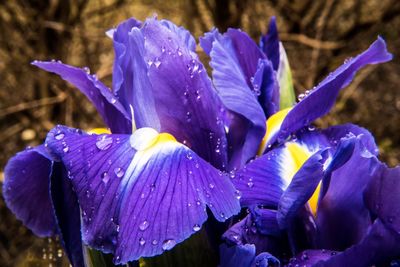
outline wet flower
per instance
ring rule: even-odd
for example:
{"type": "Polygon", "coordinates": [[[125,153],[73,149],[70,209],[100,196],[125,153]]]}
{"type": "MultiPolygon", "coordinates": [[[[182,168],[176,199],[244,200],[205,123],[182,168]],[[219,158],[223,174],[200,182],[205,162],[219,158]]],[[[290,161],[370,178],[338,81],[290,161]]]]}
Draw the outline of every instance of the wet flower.
{"type": "MultiPolygon", "coordinates": [[[[377,159],[378,149],[371,134],[367,130],[352,124],[341,125],[322,130],[314,128],[312,122],[330,111],[340,90],[347,85],[358,70],[366,65],[384,62],[392,59],[380,37],[363,53],[345,63],[314,88],[301,95],[296,103],[289,65],[283,45],[279,42],[275,19],[271,20],[268,34],[263,37],[258,47],[246,33],[232,28],[222,35],[215,28],[200,39],[200,44],[211,59],[212,81],[196,53],[196,42],[189,32],[168,21],[151,18],[143,22],[131,18],[108,32],[114,43],[115,57],[112,89],[107,87],[87,68],[77,68],[58,62],[32,62],[35,66],[57,74],[78,88],[94,105],[111,132],[86,132],[60,125],[50,131],[43,145],[20,152],[10,160],[5,169],[4,195],[8,206],[24,224],[39,236],[59,235],[73,266],[83,266],[82,243],[102,252],[114,254],[114,263],[118,264],[162,254],[201,230],[208,217],[207,208],[217,221],[222,222],[236,215],[233,220],[242,219],[224,233],[221,248],[221,266],[276,266],[295,263],[310,265],[324,259],[329,264],[358,266],[355,261],[360,253],[376,252],[365,258],[360,266],[385,262],[398,256],[397,242],[398,237],[397,198],[399,169],[389,169],[377,159]],[[249,214],[238,214],[242,206],[249,214]]],[[[221,235],[211,227],[207,232],[218,240],[221,235]]]]}

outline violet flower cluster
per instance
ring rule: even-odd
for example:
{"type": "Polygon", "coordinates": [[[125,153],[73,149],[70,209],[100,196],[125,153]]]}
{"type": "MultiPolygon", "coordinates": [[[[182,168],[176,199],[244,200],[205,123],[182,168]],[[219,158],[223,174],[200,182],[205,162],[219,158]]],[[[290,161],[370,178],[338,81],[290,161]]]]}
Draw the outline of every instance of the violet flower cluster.
{"type": "Polygon", "coordinates": [[[220,267],[282,266],[384,266],[400,258],[400,168],[389,168],[378,160],[378,148],[372,135],[364,128],[351,124],[340,125],[318,130],[311,123],[330,111],[340,91],[348,85],[357,71],[366,65],[386,62],[393,59],[380,36],[367,50],[347,61],[315,87],[295,99],[290,69],[284,48],[279,39],[275,18],[271,19],[268,32],[257,45],[246,33],[233,28],[222,34],[215,29],[200,38],[200,46],[210,58],[212,79],[196,53],[196,41],[188,31],[168,21],[150,18],[143,22],[131,18],[106,33],[112,38],[115,52],[112,89],[108,88],[85,68],[76,68],[57,61],[32,63],[39,68],[57,74],[80,90],[96,108],[111,132],[88,132],[59,125],[49,132],[44,144],[18,153],[6,165],[3,192],[7,205],[22,222],[37,235],[42,237],[58,235],[73,266],[85,266],[84,245],[104,253],[112,253],[114,264],[123,264],[165,253],[203,229],[217,245],[220,267]]]}

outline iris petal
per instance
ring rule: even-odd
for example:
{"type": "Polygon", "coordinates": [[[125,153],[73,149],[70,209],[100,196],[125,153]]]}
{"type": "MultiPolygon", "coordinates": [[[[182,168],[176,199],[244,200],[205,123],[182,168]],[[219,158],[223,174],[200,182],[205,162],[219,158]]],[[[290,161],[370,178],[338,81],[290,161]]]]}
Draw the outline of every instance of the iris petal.
{"type": "Polygon", "coordinates": [[[294,219],[298,211],[310,198],[314,192],[323,176],[324,172],[324,164],[328,157],[327,150],[321,150],[310,157],[294,176],[290,184],[283,194],[279,202],[277,218],[280,226],[284,229],[289,227],[290,222],[294,219]]]}
{"type": "MultiPolygon", "coordinates": [[[[70,128],[59,127],[50,132],[46,141],[67,166],[74,189],[77,193],[83,216],[82,234],[84,242],[104,252],[111,252],[115,254],[114,263],[123,263],[143,257],[157,255],[172,248],[200,229],[201,225],[207,219],[206,206],[208,206],[217,220],[222,221],[239,212],[240,207],[233,187],[228,179],[186,147],[169,138],[158,137],[157,142],[144,142],[148,145],[138,147],[135,141],[136,134],[130,135],[83,135],[70,128]],[[66,136],[61,140],[57,140],[54,134],[61,130],[66,136]]],[[[143,134],[149,136],[148,131],[144,130],[143,134]]]]}
{"type": "Polygon", "coordinates": [[[64,167],[60,162],[54,162],[52,172],[50,179],[50,192],[53,210],[56,217],[58,232],[57,230],[61,243],[64,248],[72,266],[84,266],[83,251],[81,235],[80,210],[76,195],[72,188],[72,184],[64,167]]]}
{"type": "MultiPolygon", "coordinates": [[[[232,153],[233,163],[231,163],[231,168],[238,168],[241,166],[256,153],[258,145],[262,138],[265,132],[265,115],[262,108],[258,102],[257,97],[252,91],[251,79],[257,70],[258,59],[262,57],[257,47],[251,39],[243,33],[236,30],[231,29],[227,34],[222,36],[216,31],[206,34],[205,37],[200,39],[200,43],[211,58],[210,64],[213,69],[213,82],[225,107],[232,112],[232,116],[237,117],[244,118],[240,124],[234,124],[230,125],[230,131],[229,135],[234,135],[230,145],[236,145],[232,149],[232,153]],[[245,50],[242,46],[241,41],[245,42],[249,49],[245,50]],[[242,128],[246,128],[242,135],[237,134],[242,128]]],[[[236,117],[235,122],[240,121],[236,117]]]]}
{"type": "Polygon", "coordinates": [[[273,65],[274,70],[277,71],[279,67],[280,55],[279,42],[280,44],[278,33],[276,22],[276,18],[275,17],[271,17],[268,28],[268,33],[261,38],[260,42],[260,46],[262,50],[271,61],[273,65]]]}
{"type": "Polygon", "coordinates": [[[366,51],[354,58],[349,60],[332,73],[324,80],[306,97],[294,106],[292,110],[288,114],[282,124],[277,139],[282,141],[290,134],[307,125],[316,119],[328,113],[332,107],[340,90],[349,84],[357,71],[368,64],[375,64],[388,61],[392,59],[392,55],[387,52],[386,45],[383,39],[379,37],[366,51]]]}
{"type": "Polygon", "coordinates": [[[137,63],[134,70],[137,74],[134,82],[136,91],[135,95],[137,104],[133,106],[136,118],[140,121],[140,117],[149,116],[158,117],[158,122],[149,120],[147,125],[138,125],[139,128],[145,126],[170,133],[180,142],[185,144],[209,162],[218,168],[225,169],[227,161],[225,132],[221,112],[222,105],[203,66],[191,49],[193,45],[191,39],[183,29],[170,26],[173,24],[153,19],[148,19],[141,28],[135,28],[129,33],[131,45],[137,49],[130,51],[133,61],[137,63]],[[154,116],[145,114],[157,112],[154,116]]]}
{"type": "Polygon", "coordinates": [[[131,48],[129,45],[128,34],[133,27],[140,27],[141,22],[133,18],[131,18],[118,25],[116,29],[113,30],[113,40],[115,56],[115,59],[113,67],[113,90],[115,94],[119,97],[121,102],[128,111],[129,105],[133,99],[132,95],[134,90],[132,90],[133,86],[133,76],[132,78],[133,73],[132,68],[134,67],[129,56],[129,52],[131,48]]]}
{"type": "Polygon", "coordinates": [[[360,140],[366,149],[371,153],[376,156],[377,156],[379,152],[379,148],[375,142],[373,135],[366,129],[362,127],[349,123],[348,124],[338,125],[330,127],[326,129],[322,130],[322,134],[326,136],[329,142],[332,147],[336,147],[342,137],[344,137],[349,134],[352,134],[359,137],[360,140]]]}
{"type": "Polygon", "coordinates": [[[368,185],[364,195],[367,207],[371,210],[374,215],[379,217],[382,222],[383,222],[394,230],[400,233],[400,220],[399,216],[400,212],[400,194],[399,196],[400,188],[400,167],[392,168],[388,168],[385,164],[380,163],[376,170],[375,175],[368,185]]]}
{"type": "Polygon", "coordinates": [[[327,249],[342,250],[360,241],[363,236],[367,233],[368,228],[371,223],[371,219],[368,210],[365,205],[363,197],[363,193],[368,183],[374,175],[377,162],[375,158],[368,151],[363,145],[359,137],[354,148],[354,152],[348,161],[341,167],[334,171],[328,179],[324,178],[322,185],[322,194],[319,203],[317,212],[316,221],[319,231],[318,237],[320,246],[327,249]],[[343,234],[338,235],[339,232],[343,234]]]}
{"type": "Polygon", "coordinates": [[[280,109],[279,100],[280,102],[279,85],[277,79],[277,74],[273,69],[272,64],[269,60],[265,59],[261,60],[261,58],[258,63],[257,70],[254,75],[253,82],[252,82],[254,90],[260,94],[258,100],[263,109],[266,116],[268,118],[275,113],[280,109]]]}
{"type": "Polygon", "coordinates": [[[42,62],[34,61],[32,64],[44,70],[58,74],[63,79],[77,87],[94,105],[103,119],[106,125],[110,128],[113,133],[130,133],[132,129],[131,122],[131,117],[130,115],[112,93],[110,89],[108,88],[95,77],[85,72],[85,70],[57,62],[42,62]]]}
{"type": "Polygon", "coordinates": [[[16,216],[20,220],[39,237],[51,236],[56,233],[56,225],[49,193],[49,180],[52,168],[52,162],[50,156],[43,145],[17,153],[7,164],[4,173],[5,179],[3,189],[3,194],[6,204],[16,216]]]}
{"type": "Polygon", "coordinates": [[[366,234],[358,244],[352,246],[340,253],[338,253],[325,261],[320,262],[312,266],[325,266],[329,267],[340,266],[389,266],[391,261],[391,260],[400,258],[400,250],[399,246],[400,240],[400,234],[387,226],[381,221],[378,218],[369,228],[366,234]]]}

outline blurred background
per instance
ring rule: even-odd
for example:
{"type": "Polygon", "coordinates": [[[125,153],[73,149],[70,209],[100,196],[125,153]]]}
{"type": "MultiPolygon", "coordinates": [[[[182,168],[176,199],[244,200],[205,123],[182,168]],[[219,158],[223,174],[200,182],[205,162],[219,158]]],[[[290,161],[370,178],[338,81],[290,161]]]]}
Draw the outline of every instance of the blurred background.
{"type": "MultiPolygon", "coordinates": [[[[352,122],[368,128],[375,136],[381,150],[381,159],[394,166],[400,163],[400,92],[398,88],[400,81],[400,0],[236,0],[188,0],[184,1],[148,0],[77,0],[73,1],[51,0],[16,0],[11,1],[0,1],[0,134],[0,184],[4,178],[3,170],[7,161],[12,155],[26,147],[40,144],[49,130],[56,124],[65,124],[72,127],[87,129],[103,126],[102,122],[95,110],[80,92],[53,75],[40,71],[29,64],[35,59],[44,60],[57,59],[69,64],[82,67],[87,66],[106,84],[111,85],[112,66],[114,57],[111,40],[105,36],[105,31],[127,18],[133,16],[142,20],[156,13],[159,18],[166,18],[189,29],[196,39],[215,25],[223,32],[229,27],[242,28],[258,41],[260,33],[265,33],[270,17],[276,15],[281,39],[286,48],[293,73],[297,94],[310,89],[344,61],[348,57],[353,56],[365,49],[380,35],[386,39],[389,49],[395,57],[392,62],[377,66],[369,66],[360,72],[349,87],[341,93],[338,103],[330,114],[316,123],[321,127],[348,122],[352,122]]],[[[6,208],[0,196],[0,266],[68,266],[56,239],[37,239],[6,208]]],[[[206,55],[201,54],[202,58],[207,61],[206,55]]]]}

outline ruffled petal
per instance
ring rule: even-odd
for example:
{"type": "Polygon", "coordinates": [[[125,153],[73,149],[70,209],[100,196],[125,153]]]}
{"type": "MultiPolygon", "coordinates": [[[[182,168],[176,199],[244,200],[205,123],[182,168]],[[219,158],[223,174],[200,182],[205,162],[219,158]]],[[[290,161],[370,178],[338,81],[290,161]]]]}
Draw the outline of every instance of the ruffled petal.
{"type": "Polygon", "coordinates": [[[200,43],[205,51],[209,53],[211,60],[210,64],[213,70],[213,82],[225,107],[232,112],[232,116],[241,118],[237,119],[232,119],[236,122],[244,118],[240,124],[231,124],[229,134],[234,136],[228,137],[231,141],[230,146],[232,146],[231,158],[232,158],[231,168],[238,168],[257,153],[258,145],[265,133],[265,116],[262,108],[258,102],[257,96],[252,86],[251,79],[254,75],[257,69],[258,60],[263,57],[257,47],[251,39],[242,32],[231,29],[226,34],[222,36],[216,30],[206,34],[204,38],[200,38],[200,43]],[[247,49],[242,48],[244,43],[248,46],[247,49]],[[242,136],[234,132],[242,132],[242,136]],[[246,131],[240,131],[245,127],[246,131]]]}
{"type": "Polygon", "coordinates": [[[133,18],[131,18],[119,24],[113,31],[113,41],[114,47],[115,59],[113,67],[113,91],[119,98],[121,102],[124,106],[126,110],[129,110],[129,104],[132,104],[133,96],[133,69],[134,65],[129,55],[130,51],[129,41],[129,37],[128,33],[130,32],[132,28],[141,26],[141,22],[133,18]]]}
{"type": "Polygon", "coordinates": [[[108,88],[95,77],[89,74],[83,69],[74,67],[58,62],[44,62],[34,61],[32,64],[42,69],[59,75],[61,78],[77,87],[93,104],[103,119],[106,125],[110,128],[113,133],[129,133],[132,131],[131,120],[131,116],[127,113],[125,109],[112,93],[110,89],[108,88]]]}
{"type": "Polygon", "coordinates": [[[149,128],[141,128],[132,135],[85,135],[68,128],[60,126],[50,132],[46,140],[50,148],[55,151],[67,167],[82,210],[83,221],[82,229],[83,241],[91,246],[104,252],[111,252],[115,254],[114,263],[124,263],[144,257],[157,255],[172,248],[199,230],[207,218],[206,207],[208,206],[217,220],[223,221],[240,211],[240,207],[235,190],[229,179],[203,160],[192,151],[179,143],[169,134],[160,134],[149,128]],[[56,135],[63,131],[64,137],[58,141],[56,135]]]}
{"type": "Polygon", "coordinates": [[[195,39],[188,30],[181,26],[179,27],[170,21],[166,20],[161,20],[160,23],[170,30],[176,33],[177,35],[180,39],[190,51],[195,52],[196,48],[196,43],[195,39]]]}
{"type": "Polygon", "coordinates": [[[379,149],[372,134],[366,129],[362,127],[349,123],[348,124],[338,125],[330,127],[321,131],[322,134],[326,136],[329,142],[332,147],[336,148],[341,138],[345,137],[347,135],[352,134],[359,137],[359,139],[362,143],[364,147],[368,149],[369,152],[376,156],[378,155],[379,149]]]}
{"type": "Polygon", "coordinates": [[[18,153],[12,158],[8,162],[5,168],[4,175],[5,179],[3,187],[3,196],[8,207],[16,216],[20,220],[35,234],[41,237],[56,235],[56,225],[50,197],[49,182],[53,164],[50,156],[46,151],[44,145],[28,149],[18,153]]]}
{"type": "MultiPolygon", "coordinates": [[[[141,28],[135,28],[129,33],[131,45],[139,49],[131,51],[131,55],[138,64],[134,71],[144,75],[136,75],[137,81],[135,79],[137,101],[143,101],[139,106],[133,106],[135,113],[135,119],[148,112],[147,106],[154,106],[159,120],[161,132],[167,132],[176,137],[178,141],[183,143],[192,149],[203,158],[217,167],[222,169],[226,167],[227,157],[225,132],[221,112],[222,104],[213,88],[204,67],[193,52],[187,35],[183,30],[175,27],[171,30],[171,23],[161,22],[154,19],[148,19],[141,28]]],[[[144,125],[158,130],[158,125],[144,125]]],[[[138,124],[139,128],[144,126],[138,124]]]]}
{"type": "Polygon", "coordinates": [[[340,90],[349,84],[357,71],[366,65],[386,62],[392,59],[392,55],[387,51],[385,41],[379,37],[366,51],[354,58],[349,60],[332,73],[324,80],[303,99],[292,108],[285,118],[280,128],[279,132],[274,140],[284,140],[288,135],[309,124],[318,118],[328,113],[332,107],[340,90]]]}

